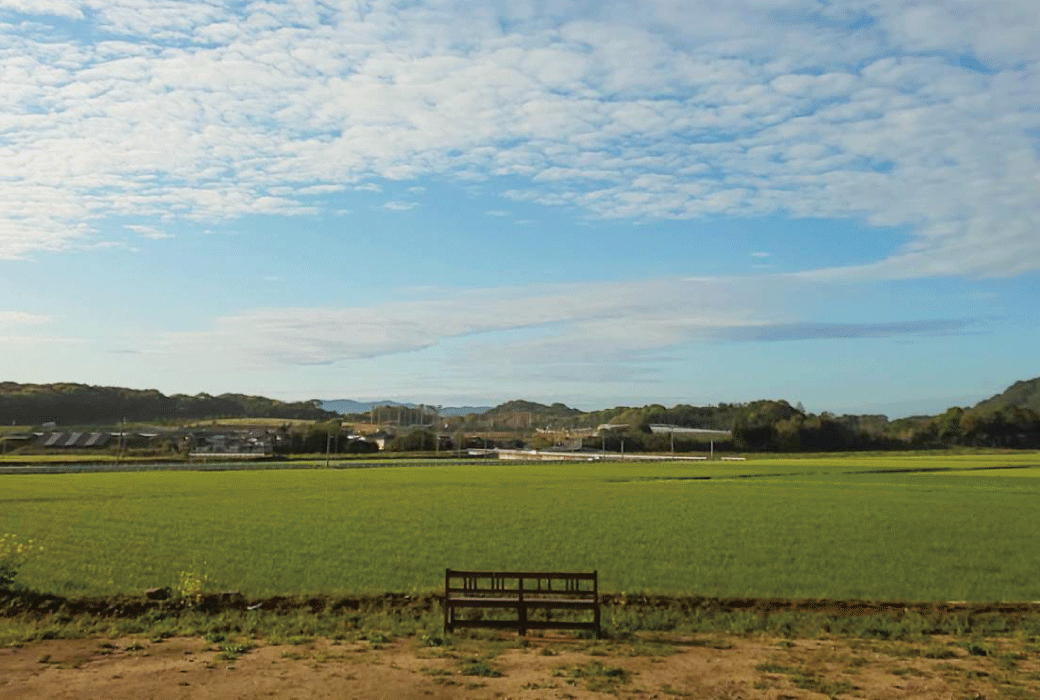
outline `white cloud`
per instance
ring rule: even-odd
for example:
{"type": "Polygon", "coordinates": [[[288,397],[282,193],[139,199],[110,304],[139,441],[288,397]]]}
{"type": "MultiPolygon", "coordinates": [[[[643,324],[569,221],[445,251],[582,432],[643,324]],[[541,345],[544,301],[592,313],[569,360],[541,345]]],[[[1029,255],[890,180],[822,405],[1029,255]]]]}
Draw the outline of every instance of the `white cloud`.
{"type": "Polygon", "coordinates": [[[970,321],[955,318],[853,323],[807,321],[784,300],[821,296],[826,284],[788,275],[749,278],[667,279],[620,283],[571,284],[476,289],[432,299],[417,299],[350,308],[263,308],[214,319],[209,329],[169,334],[162,340],[162,350],[177,355],[217,358],[231,366],[308,365],[354,361],[453,346],[471,360],[458,365],[482,364],[489,356],[516,363],[546,366],[567,362],[649,362],[663,352],[697,343],[855,338],[962,332],[970,321]]]}
{"type": "Polygon", "coordinates": [[[25,312],[0,310],[0,327],[5,327],[17,325],[30,325],[47,323],[53,320],[51,317],[25,312]]]}
{"type": "Polygon", "coordinates": [[[0,0],[0,56],[0,259],[79,246],[95,237],[98,223],[116,217],[194,220],[210,224],[251,214],[304,215],[320,211],[323,197],[342,189],[379,192],[372,179],[404,180],[431,175],[469,180],[508,175],[513,199],[571,207],[605,218],[642,220],[786,214],[796,217],[857,218],[875,226],[906,228],[915,239],[890,257],[846,274],[1002,276],[1040,269],[1037,131],[1040,127],[1040,12],[1036,0],[853,0],[825,5],[807,0],[745,0],[724,4],[705,0],[624,0],[573,4],[421,2],[374,0],[366,5],[295,4],[58,0],[0,0]],[[76,18],[86,31],[73,35],[47,17],[76,18]],[[28,32],[17,23],[29,17],[35,22],[28,32]]]}
{"type": "Polygon", "coordinates": [[[37,15],[49,15],[74,19],[81,19],[83,15],[80,9],[80,3],[72,0],[0,0],[0,12],[7,11],[37,15]]]}
{"type": "Polygon", "coordinates": [[[392,211],[406,211],[414,208],[418,206],[418,203],[414,202],[398,201],[391,201],[384,204],[382,208],[392,211]]]}
{"type": "Polygon", "coordinates": [[[751,257],[760,258],[767,258],[771,256],[771,253],[763,251],[755,251],[751,253],[751,257]]]}
{"type": "Polygon", "coordinates": [[[139,234],[141,237],[154,240],[160,240],[174,238],[174,235],[163,231],[155,227],[142,225],[126,225],[125,228],[139,234]]]}

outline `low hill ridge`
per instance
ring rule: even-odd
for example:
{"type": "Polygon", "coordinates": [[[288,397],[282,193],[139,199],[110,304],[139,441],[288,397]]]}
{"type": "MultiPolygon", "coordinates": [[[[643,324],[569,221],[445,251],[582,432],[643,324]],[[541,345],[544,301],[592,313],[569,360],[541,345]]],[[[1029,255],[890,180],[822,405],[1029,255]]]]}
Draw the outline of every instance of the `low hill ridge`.
{"type": "Polygon", "coordinates": [[[1003,410],[1013,407],[1026,408],[1040,414],[1040,377],[1018,381],[1011,385],[1003,392],[980,402],[973,409],[985,412],[1003,410]]]}
{"type": "Polygon", "coordinates": [[[260,396],[227,393],[216,396],[204,393],[194,395],[176,394],[167,396],[154,389],[143,390],[72,383],[26,384],[0,381],[0,424],[36,425],[47,422],[69,425],[119,422],[124,419],[131,421],[160,421],[180,419],[202,419],[235,417],[321,420],[337,417],[335,413],[324,410],[318,401],[284,402],[260,396]]]}

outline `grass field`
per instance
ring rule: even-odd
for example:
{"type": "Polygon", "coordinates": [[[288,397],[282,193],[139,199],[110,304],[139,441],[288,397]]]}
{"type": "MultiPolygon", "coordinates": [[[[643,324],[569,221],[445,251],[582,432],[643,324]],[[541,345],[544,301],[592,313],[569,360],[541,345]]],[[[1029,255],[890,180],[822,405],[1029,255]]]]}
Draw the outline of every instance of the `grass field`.
{"type": "Polygon", "coordinates": [[[210,590],[237,590],[249,595],[430,591],[442,584],[444,567],[599,570],[602,590],[705,595],[991,601],[1040,601],[1040,454],[1019,453],[976,455],[899,455],[753,460],[737,462],[634,464],[428,464],[360,469],[197,473],[167,472],[0,476],[0,531],[34,539],[46,549],[23,568],[20,582],[42,591],[64,594],[136,593],[150,586],[177,585],[183,571],[208,575],[210,590]]]}

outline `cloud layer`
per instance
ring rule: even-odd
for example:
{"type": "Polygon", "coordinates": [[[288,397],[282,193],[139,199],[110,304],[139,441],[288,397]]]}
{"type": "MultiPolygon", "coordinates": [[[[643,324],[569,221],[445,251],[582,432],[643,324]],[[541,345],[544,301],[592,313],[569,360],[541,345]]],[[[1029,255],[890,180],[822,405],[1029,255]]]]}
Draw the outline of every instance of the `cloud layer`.
{"type": "MultiPolygon", "coordinates": [[[[912,233],[908,246],[853,272],[867,277],[1008,276],[1040,269],[1040,158],[1040,7],[1032,0],[850,0],[828,4],[809,0],[615,0],[601,3],[318,1],[280,3],[122,0],[0,0],[0,254],[3,259],[94,243],[108,220],[128,221],[141,236],[161,239],[170,221],[215,222],[254,213],[298,215],[322,210],[326,196],[342,188],[430,176],[482,181],[515,199],[571,208],[579,215],[639,220],[783,214],[795,217],[851,218],[912,233]]],[[[390,211],[411,208],[412,202],[388,201],[390,211]]]]}
{"type": "Polygon", "coordinates": [[[530,370],[561,365],[601,366],[616,378],[621,366],[657,361],[674,350],[696,343],[767,342],[961,334],[979,321],[962,318],[875,322],[813,322],[802,320],[785,300],[823,291],[823,287],[786,276],[775,276],[751,285],[740,279],[675,279],[626,283],[568,284],[537,287],[482,289],[433,300],[386,303],[354,308],[262,308],[214,319],[210,329],[167,334],[152,351],[208,362],[226,362],[230,366],[320,365],[413,353],[452,343],[454,362],[463,367],[487,366],[490,359],[530,370]]]}

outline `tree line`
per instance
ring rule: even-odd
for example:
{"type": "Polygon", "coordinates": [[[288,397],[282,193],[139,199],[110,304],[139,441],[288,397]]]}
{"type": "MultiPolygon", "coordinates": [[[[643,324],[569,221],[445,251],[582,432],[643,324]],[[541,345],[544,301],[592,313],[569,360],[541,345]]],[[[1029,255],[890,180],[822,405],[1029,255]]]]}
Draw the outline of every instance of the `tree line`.
{"type": "Polygon", "coordinates": [[[183,419],[238,418],[263,417],[289,419],[322,420],[337,417],[335,413],[322,409],[320,401],[284,402],[264,397],[227,393],[215,396],[204,393],[193,395],[176,394],[167,396],[156,390],[141,390],[70,383],[42,384],[22,384],[3,381],[0,385],[0,424],[37,425],[48,422],[64,425],[101,424],[123,421],[174,421],[183,419]]]}

